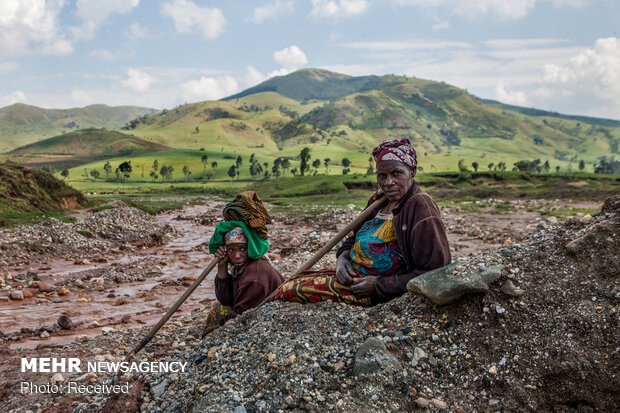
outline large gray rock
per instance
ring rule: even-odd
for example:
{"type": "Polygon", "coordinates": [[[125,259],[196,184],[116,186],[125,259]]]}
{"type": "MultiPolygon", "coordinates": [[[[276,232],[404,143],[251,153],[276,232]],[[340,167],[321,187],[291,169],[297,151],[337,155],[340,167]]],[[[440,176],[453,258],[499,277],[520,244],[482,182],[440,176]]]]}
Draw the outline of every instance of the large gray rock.
{"type": "Polygon", "coordinates": [[[490,284],[497,280],[501,275],[502,266],[492,266],[480,271],[457,272],[453,275],[453,271],[457,268],[458,264],[450,264],[450,265],[431,271],[412,279],[408,282],[407,287],[410,292],[424,295],[436,304],[442,305],[451,303],[466,294],[487,292],[490,284]]]}
{"type": "Polygon", "coordinates": [[[359,348],[356,353],[354,361],[353,372],[354,375],[369,374],[384,369],[390,369],[394,371],[402,369],[402,365],[395,356],[388,351],[384,343],[380,340],[374,337],[370,337],[359,348]]]}

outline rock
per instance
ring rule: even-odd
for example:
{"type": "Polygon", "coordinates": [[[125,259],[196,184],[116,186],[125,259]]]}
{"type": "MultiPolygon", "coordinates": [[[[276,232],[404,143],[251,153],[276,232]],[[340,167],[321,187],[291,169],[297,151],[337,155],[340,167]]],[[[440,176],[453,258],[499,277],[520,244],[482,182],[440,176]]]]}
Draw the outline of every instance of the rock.
{"type": "Polygon", "coordinates": [[[360,346],[355,355],[353,371],[353,375],[367,374],[375,372],[382,369],[395,370],[393,371],[401,370],[402,366],[398,359],[388,351],[385,344],[380,340],[374,337],[370,337],[360,346]]]}
{"type": "Polygon", "coordinates": [[[465,294],[488,292],[488,286],[500,277],[502,266],[495,266],[487,267],[484,271],[458,272],[458,263],[455,263],[426,273],[412,279],[408,282],[407,287],[410,292],[415,293],[422,294],[438,305],[450,304],[465,294]]]}
{"type": "Polygon", "coordinates": [[[418,397],[415,401],[417,405],[421,408],[427,408],[429,405],[430,404],[428,400],[422,397],[418,397]]]}
{"type": "Polygon", "coordinates": [[[49,284],[41,283],[39,285],[39,291],[43,293],[51,292],[53,289],[49,284]]]}
{"type": "Polygon", "coordinates": [[[191,275],[186,275],[182,277],[182,280],[185,281],[195,281],[196,277],[191,275]]]}
{"type": "Polygon", "coordinates": [[[422,359],[427,357],[427,355],[425,351],[418,347],[415,347],[413,355],[413,360],[414,360],[416,364],[422,359]]]}
{"type": "Polygon", "coordinates": [[[22,290],[14,290],[10,292],[9,297],[10,299],[15,300],[23,300],[24,298],[24,296],[22,290]]]}
{"type": "Polygon", "coordinates": [[[494,365],[489,368],[488,372],[493,375],[497,374],[497,367],[494,365]]]}
{"type": "Polygon", "coordinates": [[[85,381],[94,380],[98,379],[98,376],[93,372],[88,372],[77,378],[76,377],[76,381],[85,381]]]}
{"type": "Polygon", "coordinates": [[[547,218],[547,222],[553,225],[554,225],[558,224],[558,220],[555,216],[551,216],[547,218]]]}
{"type": "Polygon", "coordinates": [[[293,405],[294,401],[292,397],[291,396],[287,396],[284,401],[285,401],[285,403],[289,406],[293,405]]]}
{"type": "Polygon", "coordinates": [[[247,411],[245,407],[243,406],[237,406],[233,411],[233,413],[247,413],[247,411]]]}
{"type": "Polygon", "coordinates": [[[88,336],[85,334],[83,334],[75,337],[75,341],[80,343],[84,342],[88,340],[88,336]]]}
{"type": "Polygon", "coordinates": [[[44,331],[40,334],[40,337],[46,339],[44,338],[49,338],[50,334],[48,333],[50,332],[44,331]]]}
{"type": "Polygon", "coordinates": [[[152,387],[151,386],[150,392],[153,398],[156,399],[161,398],[161,397],[167,388],[170,383],[169,379],[164,379],[163,381],[156,385],[152,387]]]}
{"type": "Polygon", "coordinates": [[[88,295],[84,294],[78,295],[77,302],[88,302],[92,301],[92,297],[88,295]]]}
{"type": "Polygon", "coordinates": [[[431,398],[431,403],[435,408],[440,409],[445,409],[447,408],[447,404],[444,401],[434,398],[432,400],[431,398]]]}
{"type": "Polygon", "coordinates": [[[585,215],[579,219],[580,222],[585,224],[589,223],[593,219],[591,215],[589,214],[587,214],[585,215]]]}
{"type": "Polygon", "coordinates": [[[66,381],[65,380],[61,373],[57,373],[50,379],[50,383],[52,384],[56,384],[62,382],[66,381]]]}
{"type": "Polygon", "coordinates": [[[501,291],[505,294],[512,297],[517,297],[522,296],[525,292],[525,291],[516,286],[512,280],[508,280],[501,286],[501,291]]]}
{"type": "Polygon", "coordinates": [[[31,291],[27,290],[22,290],[22,292],[24,299],[31,298],[33,297],[33,293],[31,291]]]}
{"type": "Polygon", "coordinates": [[[59,295],[64,296],[65,296],[69,294],[70,294],[70,290],[68,288],[64,287],[63,286],[59,292],[59,295]]]}

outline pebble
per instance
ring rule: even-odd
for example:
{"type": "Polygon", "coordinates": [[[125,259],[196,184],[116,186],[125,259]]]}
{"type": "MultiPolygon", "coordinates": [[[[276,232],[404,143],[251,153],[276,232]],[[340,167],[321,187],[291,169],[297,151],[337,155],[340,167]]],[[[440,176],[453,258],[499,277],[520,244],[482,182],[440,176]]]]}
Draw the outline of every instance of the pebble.
{"type": "Polygon", "coordinates": [[[430,403],[429,400],[426,399],[422,397],[418,397],[415,401],[417,405],[421,408],[426,408],[428,407],[430,403]]]}
{"type": "Polygon", "coordinates": [[[435,408],[440,409],[445,409],[447,408],[447,404],[444,401],[434,398],[432,400],[431,398],[431,403],[435,408]]]}

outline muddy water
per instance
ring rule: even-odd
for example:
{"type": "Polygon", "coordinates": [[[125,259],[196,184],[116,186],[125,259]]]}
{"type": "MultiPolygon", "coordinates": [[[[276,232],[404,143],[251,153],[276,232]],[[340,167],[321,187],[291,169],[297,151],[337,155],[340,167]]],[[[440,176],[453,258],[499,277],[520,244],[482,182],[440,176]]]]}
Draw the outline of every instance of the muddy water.
{"type": "MultiPolygon", "coordinates": [[[[76,302],[79,290],[74,291],[60,303],[54,303],[34,298],[0,304],[0,322],[3,332],[12,333],[26,327],[33,330],[54,325],[60,315],[68,315],[76,327],[69,331],[58,331],[45,340],[38,337],[12,343],[11,347],[33,348],[38,344],[63,344],[71,341],[80,334],[95,335],[101,333],[101,327],[122,324],[126,326],[146,324],[153,325],[181,295],[187,287],[182,285],[162,286],[163,282],[180,280],[185,276],[198,277],[213,257],[207,253],[206,248],[195,248],[209,240],[213,229],[184,219],[211,212],[217,216],[223,204],[213,202],[206,205],[187,206],[181,211],[174,211],[158,215],[156,219],[175,228],[178,236],[165,245],[142,250],[112,254],[106,257],[107,262],[78,266],[62,259],[50,258],[45,261],[52,269],[38,275],[42,281],[52,285],[75,278],[84,272],[134,264],[146,261],[166,262],[160,267],[162,275],[137,282],[118,284],[113,287],[115,298],[107,298],[110,290],[98,291],[89,290],[85,293],[92,297],[91,302],[76,302]],[[127,304],[114,305],[120,297],[126,297],[127,304]]],[[[199,307],[207,305],[215,299],[213,280],[216,274],[213,270],[176,313],[175,317],[199,307]]],[[[39,263],[31,263],[32,270],[36,271],[39,263]]]]}

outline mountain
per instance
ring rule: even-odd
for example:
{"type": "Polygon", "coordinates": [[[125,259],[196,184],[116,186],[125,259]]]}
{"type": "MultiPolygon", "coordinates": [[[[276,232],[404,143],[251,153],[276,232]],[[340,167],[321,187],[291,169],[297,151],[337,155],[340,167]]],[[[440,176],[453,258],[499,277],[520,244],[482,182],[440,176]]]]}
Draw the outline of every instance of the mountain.
{"type": "Polygon", "coordinates": [[[173,149],[160,144],[147,141],[128,134],[100,129],[90,128],[67,133],[17,148],[5,154],[15,161],[19,161],[24,164],[34,166],[49,165],[55,167],[71,167],[97,160],[123,156],[133,156],[146,153],[173,149]]]}
{"type": "Polygon", "coordinates": [[[8,150],[68,131],[95,127],[100,128],[104,127],[109,129],[119,128],[137,117],[147,114],[154,114],[156,110],[148,108],[129,106],[112,107],[104,105],[91,105],[83,108],[63,109],[44,109],[33,106],[18,103],[0,109],[0,153],[8,150]]]}
{"type": "Polygon", "coordinates": [[[381,139],[408,137],[419,152],[421,165],[430,170],[456,169],[457,160],[463,159],[468,167],[474,161],[481,166],[506,162],[508,168],[521,159],[549,160],[552,166],[573,167],[581,160],[591,165],[602,156],[618,154],[620,143],[620,121],[564,115],[482,100],[461,89],[445,83],[394,75],[353,77],[317,69],[304,69],[285,76],[276,77],[223,100],[189,104],[141,118],[132,125],[134,134],[175,148],[194,149],[203,148],[209,151],[225,151],[243,155],[254,153],[272,159],[282,156],[294,159],[305,145],[311,148],[313,159],[331,158],[333,164],[346,157],[353,162],[354,171],[363,171],[367,168],[370,151],[381,139]]]}

